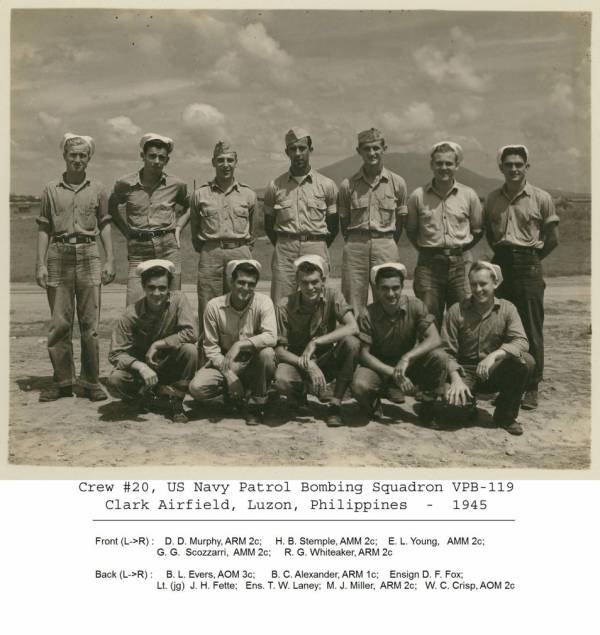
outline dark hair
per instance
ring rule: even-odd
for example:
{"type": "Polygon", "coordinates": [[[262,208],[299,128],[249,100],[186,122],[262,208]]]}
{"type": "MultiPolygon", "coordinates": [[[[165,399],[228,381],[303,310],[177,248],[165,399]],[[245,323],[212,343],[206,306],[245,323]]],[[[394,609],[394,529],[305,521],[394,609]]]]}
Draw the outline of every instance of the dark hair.
{"type": "Polygon", "coordinates": [[[383,267],[377,271],[375,278],[375,282],[376,286],[382,279],[386,279],[396,277],[400,277],[402,284],[404,281],[404,275],[397,269],[393,267],[383,267]]]}
{"type": "Polygon", "coordinates": [[[324,278],[324,273],[317,265],[313,263],[308,261],[304,261],[298,266],[297,273],[307,275],[317,272],[324,278]]]}
{"type": "Polygon", "coordinates": [[[141,283],[143,287],[153,278],[161,277],[166,275],[168,280],[169,286],[173,279],[173,275],[170,271],[165,268],[161,266],[154,266],[144,271],[141,275],[141,283]]]}
{"type": "Polygon", "coordinates": [[[528,161],[527,153],[525,151],[522,147],[506,147],[501,154],[501,158],[500,162],[503,163],[505,158],[507,155],[516,154],[522,157],[525,163],[529,162],[528,161]]]}
{"type": "Polygon", "coordinates": [[[258,269],[253,265],[249,263],[245,262],[235,267],[232,273],[232,281],[235,281],[240,273],[243,273],[251,276],[255,278],[258,283],[260,275],[258,269]]]}
{"type": "Polygon", "coordinates": [[[149,139],[143,146],[142,154],[146,154],[146,153],[150,147],[154,147],[160,149],[166,149],[168,156],[170,153],[170,146],[166,142],[156,139],[149,139]]]}

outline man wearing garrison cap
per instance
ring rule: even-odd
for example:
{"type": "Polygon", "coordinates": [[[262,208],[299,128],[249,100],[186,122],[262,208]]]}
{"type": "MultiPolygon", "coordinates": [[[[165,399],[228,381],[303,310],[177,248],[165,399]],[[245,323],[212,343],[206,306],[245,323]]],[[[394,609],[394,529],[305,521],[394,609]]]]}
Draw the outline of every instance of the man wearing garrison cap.
{"type": "Polygon", "coordinates": [[[174,264],[167,260],[155,259],[140,263],[136,268],[145,296],[129,306],[113,328],[109,361],[115,368],[109,377],[108,385],[112,394],[139,409],[160,405],[160,396],[168,397],[167,413],[174,421],[182,422],[188,421],[183,409],[183,401],[189,382],[195,374],[197,363],[197,353],[195,323],[193,312],[184,292],[170,291],[170,284],[176,270],[174,264]]]}
{"type": "Polygon", "coordinates": [[[338,232],[337,187],[333,181],[311,168],[310,157],[313,150],[312,138],[307,130],[300,128],[291,128],[285,136],[285,151],[290,161],[290,169],[268,184],[264,197],[264,215],[265,231],[275,248],[272,260],[271,298],[276,303],[296,290],[296,274],[293,264],[298,257],[309,254],[320,255],[329,266],[329,254],[328,249],[338,232]]]}
{"type": "Polygon", "coordinates": [[[535,371],[530,375],[522,403],[523,409],[535,409],[538,404],[538,383],[543,380],[544,356],[543,325],[544,321],[544,282],[541,261],[558,246],[558,217],[550,194],[528,183],[529,153],[527,147],[521,144],[511,144],[499,148],[497,155],[498,166],[505,179],[504,185],[489,194],[485,204],[485,226],[487,239],[494,252],[493,262],[501,267],[504,279],[497,292],[498,297],[507,299],[516,306],[529,341],[529,349],[536,363],[535,371]]]}
{"type": "Polygon", "coordinates": [[[522,426],[517,420],[521,399],[529,377],[536,363],[528,352],[528,342],[516,308],[510,301],[495,298],[495,290],[502,284],[503,276],[499,266],[485,261],[477,261],[470,267],[469,278],[472,296],[452,306],[446,314],[442,336],[444,347],[449,356],[450,385],[446,395],[450,405],[466,408],[470,407],[476,416],[475,401],[475,392],[500,392],[495,402],[494,423],[514,435],[523,434],[522,426]]]}
{"type": "Polygon", "coordinates": [[[215,177],[196,190],[191,197],[190,206],[192,243],[199,255],[197,284],[199,325],[202,332],[203,317],[206,306],[210,299],[224,294],[229,288],[225,273],[226,264],[233,259],[251,259],[252,227],[256,203],[256,194],[249,186],[237,180],[234,175],[238,160],[236,150],[227,142],[219,141],[214,148],[212,164],[215,169],[215,177]]]}
{"type": "Polygon", "coordinates": [[[326,421],[328,426],[335,427],[343,424],[341,417],[341,402],[352,380],[360,345],[357,338],[358,328],[351,308],[340,291],[326,285],[327,265],[319,255],[304,255],[294,261],[298,290],[282,300],[276,308],[278,339],[276,351],[278,364],[275,377],[276,389],[290,400],[296,408],[305,405],[307,392],[311,392],[321,399],[324,395],[327,379],[335,379],[335,391],[329,403],[326,421]]]}
{"type": "Polygon", "coordinates": [[[180,233],[189,220],[187,185],[164,171],[174,147],[173,139],[154,133],[146,133],[139,141],[142,169],[117,179],[109,200],[109,209],[115,223],[126,239],[128,252],[128,276],[126,306],[144,296],[136,271],[138,264],[149,259],[166,258],[173,262],[175,267],[172,282],[172,289],[181,289],[180,233]],[[125,205],[125,218],[120,214],[119,205],[125,205]]]}
{"type": "Polygon", "coordinates": [[[468,285],[466,277],[466,262],[471,260],[469,249],[480,240],[483,234],[483,219],[479,197],[473,189],[457,181],[455,177],[463,158],[461,145],[451,141],[440,141],[432,146],[430,153],[430,166],[434,179],[413,191],[409,197],[406,224],[407,236],[419,253],[413,284],[415,295],[422,300],[435,317],[437,328],[441,328],[444,309],[463,299],[468,293],[468,285]]]}
{"type": "MultiPolygon", "coordinates": [[[[359,365],[354,374],[352,388],[354,395],[362,409],[375,418],[382,418],[381,397],[386,396],[393,401],[402,402],[405,394],[413,393],[416,387],[437,393],[434,399],[443,391],[447,370],[448,355],[440,348],[441,340],[432,315],[422,301],[401,293],[407,270],[402,263],[390,262],[373,267],[371,271],[371,280],[374,290],[375,301],[361,311],[358,321],[360,331],[359,336],[362,345],[359,358],[359,365]]],[[[426,422],[430,422],[433,416],[433,400],[420,404],[419,417],[426,422]]]]}
{"type": "Polygon", "coordinates": [[[274,306],[270,298],[255,291],[262,267],[258,261],[251,259],[235,259],[227,263],[225,272],[231,292],[209,300],[203,318],[203,346],[206,362],[196,374],[189,387],[190,393],[197,401],[202,402],[224,394],[230,403],[238,405],[242,410],[248,425],[256,425],[262,422],[267,395],[275,370],[275,354],[273,348],[278,340],[274,306]]]}
{"type": "Polygon", "coordinates": [[[79,382],[84,387],[84,395],[94,402],[107,398],[99,382],[99,353],[98,330],[100,307],[100,285],[110,283],[114,278],[114,260],[106,190],[101,183],[87,176],[86,168],[94,153],[95,145],[91,137],[66,132],[59,144],[67,168],[60,178],[47,184],[41,197],[40,214],[36,220],[38,227],[36,281],[46,291],[52,316],[48,338],[48,350],[54,370],[54,384],[40,393],[40,401],[44,402],[72,396],[72,386],[74,379],[74,366],[72,340],[74,313],[76,305],[81,341],[81,372],[79,382]],[[99,235],[106,258],[102,271],[97,241],[99,235]]]}
{"type": "Polygon", "coordinates": [[[368,303],[369,273],[373,266],[398,259],[399,255],[397,243],[400,237],[406,211],[407,188],[403,178],[384,167],[384,155],[387,148],[382,133],[373,127],[358,134],[357,153],[361,156],[363,164],[359,171],[341,183],[338,202],[341,230],[345,240],[342,271],[342,291],[357,315],[368,303]]]}

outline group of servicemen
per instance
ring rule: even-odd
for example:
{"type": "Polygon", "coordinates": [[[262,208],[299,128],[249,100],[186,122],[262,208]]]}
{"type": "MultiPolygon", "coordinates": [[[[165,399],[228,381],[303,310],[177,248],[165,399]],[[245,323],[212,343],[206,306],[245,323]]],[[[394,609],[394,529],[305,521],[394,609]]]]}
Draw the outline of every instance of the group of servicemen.
{"type": "Polygon", "coordinates": [[[54,369],[54,384],[40,393],[41,402],[71,396],[75,376],[71,335],[76,304],[82,352],[80,384],[92,402],[107,398],[99,381],[98,331],[101,284],[109,284],[115,277],[111,229],[113,222],[126,238],[129,262],[126,310],[113,329],[109,361],[116,367],[107,380],[110,392],[140,409],[162,396],[168,400],[174,420],[186,420],[182,402],[187,391],[198,402],[223,394],[229,403],[242,409],[248,424],[261,423],[271,390],[285,395],[298,411],[306,408],[309,391],[328,403],[327,425],[343,425],[341,403],[348,388],[371,417],[382,417],[381,396],[402,403],[405,394],[417,394],[420,417],[434,426],[437,401],[474,410],[476,391],[498,392],[494,421],[514,435],[523,433],[517,417],[520,407],[537,408],[537,389],[543,373],[543,279],[540,261],[558,245],[558,220],[550,194],[528,183],[529,152],[523,144],[500,147],[497,162],[506,182],[489,194],[483,211],[476,192],[454,179],[464,155],[459,144],[445,140],[434,145],[429,156],[433,179],[408,196],[405,179],[384,167],[386,144],[381,132],[373,128],[359,133],[357,149],[363,163],[359,171],[339,186],[311,167],[312,137],[305,129],[293,128],[285,135],[285,150],[290,162],[289,170],[269,183],[264,196],[264,231],[273,245],[271,298],[255,292],[262,265],[252,258],[252,229],[257,197],[253,191],[234,177],[238,159],[235,149],[223,141],[216,144],[212,157],[216,177],[189,195],[185,183],[164,171],[175,145],[170,138],[149,132],[140,139],[141,170],[118,179],[110,194],[85,172],[96,147],[91,137],[66,133],[60,143],[67,170],[44,188],[38,220],[37,283],[46,289],[52,316],[47,346],[54,369]],[[181,287],[181,234],[189,221],[198,261],[198,323],[181,287]],[[407,271],[400,261],[398,243],[403,228],[419,254],[414,276],[414,298],[402,293],[407,271]],[[341,292],[328,286],[329,247],[340,230],[344,239],[341,292]],[[473,261],[469,251],[484,234],[494,252],[493,262],[473,261]],[[101,240],[106,258],[102,267],[96,239],[101,240]],[[374,301],[367,306],[370,287],[374,301]],[[335,378],[333,393],[327,382],[335,378]]]}

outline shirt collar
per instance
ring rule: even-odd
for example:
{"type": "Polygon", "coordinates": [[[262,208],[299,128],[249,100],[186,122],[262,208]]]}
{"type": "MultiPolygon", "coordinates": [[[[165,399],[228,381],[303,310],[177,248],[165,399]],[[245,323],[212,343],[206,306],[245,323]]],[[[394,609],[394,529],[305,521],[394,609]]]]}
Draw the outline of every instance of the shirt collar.
{"type": "MultiPolygon", "coordinates": [[[[476,312],[474,300],[473,296],[471,296],[465,300],[465,303],[469,309],[476,312]]],[[[498,297],[494,297],[494,306],[493,304],[492,310],[499,310],[499,308],[501,304],[500,300],[498,297]]]]}
{"type": "MultiPolygon", "coordinates": [[[[140,186],[144,185],[142,183],[142,167],[136,174],[136,176],[135,183],[140,185],[140,186]]],[[[159,182],[165,186],[166,182],[168,175],[167,173],[163,171],[159,182]]]]}
{"type": "Polygon", "coordinates": [[[361,166],[360,170],[352,177],[354,181],[363,180],[370,186],[376,185],[380,182],[388,182],[391,178],[390,171],[384,166],[379,174],[373,183],[369,183],[369,182],[364,171],[364,167],[361,166]]]}
{"type": "MultiPolygon", "coordinates": [[[[432,191],[441,198],[441,195],[435,188],[433,179],[427,183],[425,187],[426,191],[432,191]]],[[[458,191],[460,184],[454,179],[453,185],[445,196],[446,198],[450,194],[458,191]]]]}
{"type": "MultiPolygon", "coordinates": [[[[314,179],[312,167],[311,170],[305,175],[303,175],[302,181],[298,184],[302,184],[306,181],[308,181],[312,183],[314,179]]],[[[292,171],[288,171],[288,181],[291,180],[296,180],[297,177],[293,176],[291,172],[292,171]]]]}
{"type": "MultiPolygon", "coordinates": [[[[307,305],[302,304],[301,295],[301,291],[297,291],[292,294],[289,303],[289,310],[296,313],[300,312],[302,308],[307,305]]],[[[325,297],[325,288],[323,287],[319,298],[322,303],[325,297]]],[[[314,307],[318,306],[317,302],[314,307]]]]}
{"type": "Polygon", "coordinates": [[[231,292],[228,292],[224,298],[224,302],[221,308],[230,308],[238,313],[244,312],[248,309],[254,304],[256,296],[255,292],[251,300],[242,311],[238,311],[231,303],[231,292]]]}
{"type": "MultiPolygon", "coordinates": [[[[152,312],[148,308],[147,301],[145,297],[140,300],[139,312],[139,316],[149,314],[152,312]]],[[[163,308],[163,310],[167,310],[171,302],[171,293],[169,292],[163,308]]],[[[156,314],[157,316],[160,312],[156,314]]]]}
{"type": "Polygon", "coordinates": [[[90,179],[86,176],[81,184],[75,185],[67,183],[66,178],[66,171],[61,176],[58,184],[72,191],[78,191],[84,187],[90,184],[90,179]]]}
{"type": "Polygon", "coordinates": [[[226,194],[234,190],[239,191],[239,184],[237,180],[234,180],[231,186],[225,191],[220,187],[215,178],[208,182],[209,186],[212,191],[217,190],[226,194]]]}
{"type": "Polygon", "coordinates": [[[506,188],[506,183],[502,186],[501,190],[505,197],[510,200],[514,200],[519,197],[523,195],[531,197],[533,193],[532,186],[526,181],[524,186],[514,195],[511,197],[508,192],[506,188]]]}
{"type": "MultiPolygon", "coordinates": [[[[401,294],[400,303],[398,314],[406,314],[408,311],[408,298],[405,294],[401,294]]],[[[394,318],[394,316],[389,316],[385,311],[381,303],[378,301],[374,304],[377,308],[379,315],[389,320],[394,318]]]]}

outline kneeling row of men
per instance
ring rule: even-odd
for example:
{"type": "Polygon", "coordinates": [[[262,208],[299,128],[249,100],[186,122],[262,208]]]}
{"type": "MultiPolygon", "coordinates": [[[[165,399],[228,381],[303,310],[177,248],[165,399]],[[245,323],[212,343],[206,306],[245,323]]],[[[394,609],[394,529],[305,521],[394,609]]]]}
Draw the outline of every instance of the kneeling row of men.
{"type": "Polygon", "coordinates": [[[175,268],[168,260],[149,260],[137,266],[145,296],[127,308],[113,330],[109,360],[116,367],[108,379],[111,394],[141,407],[158,388],[170,397],[172,419],[186,422],[183,401],[187,391],[198,403],[224,394],[225,401],[241,409],[249,426],[262,422],[271,384],[299,410],[307,409],[307,392],[328,403],[327,426],[343,426],[341,403],[349,387],[362,409],[372,418],[382,417],[381,397],[402,403],[405,394],[422,393],[419,418],[435,426],[435,403],[442,401],[474,411],[476,391],[498,392],[493,422],[513,434],[523,434],[517,416],[526,383],[535,366],[516,306],[494,295],[503,278],[499,266],[479,260],[470,268],[471,297],[450,307],[440,338],[434,318],[422,301],[402,293],[407,269],[396,261],[372,267],[370,274],[375,300],[356,318],[341,292],[326,285],[327,265],[319,255],[305,255],[294,261],[298,289],[275,306],[268,296],[254,292],[262,270],[258,260],[231,260],[226,270],[231,292],[209,300],[204,316],[203,363],[198,367],[194,313],[184,293],[168,290],[175,268]],[[331,395],[327,383],[335,378],[335,386],[331,395]]]}

